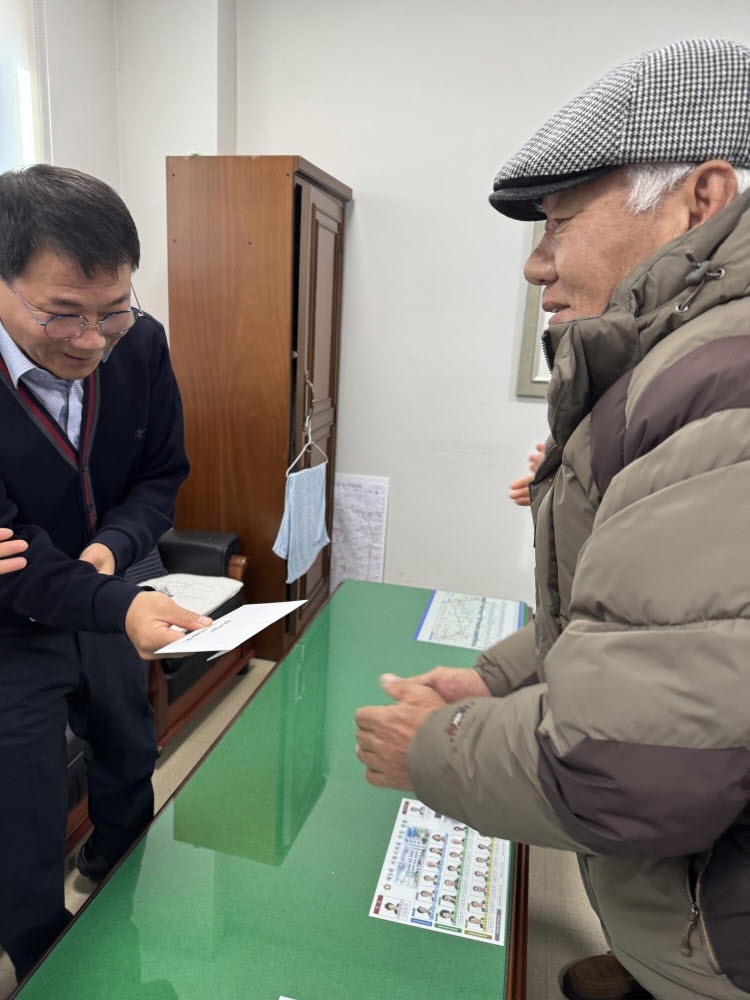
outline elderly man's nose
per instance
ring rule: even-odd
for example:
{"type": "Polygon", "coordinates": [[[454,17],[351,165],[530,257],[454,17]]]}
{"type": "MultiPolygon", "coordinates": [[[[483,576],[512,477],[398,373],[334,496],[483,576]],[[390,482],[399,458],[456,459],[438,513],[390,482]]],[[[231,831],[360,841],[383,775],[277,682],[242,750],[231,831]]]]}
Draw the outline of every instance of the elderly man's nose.
{"type": "Polygon", "coordinates": [[[524,267],[524,277],[527,282],[534,285],[550,284],[557,279],[553,254],[549,253],[544,240],[534,249],[528,258],[524,267]]]}

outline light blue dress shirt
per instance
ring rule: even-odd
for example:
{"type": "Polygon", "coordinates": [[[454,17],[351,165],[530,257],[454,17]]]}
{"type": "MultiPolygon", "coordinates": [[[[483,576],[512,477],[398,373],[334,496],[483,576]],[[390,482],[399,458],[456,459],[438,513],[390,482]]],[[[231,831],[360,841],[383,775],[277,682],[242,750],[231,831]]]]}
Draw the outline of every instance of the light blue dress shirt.
{"type": "Polygon", "coordinates": [[[82,416],[84,389],[84,379],[66,380],[38,367],[27,357],[0,323],[0,352],[7,367],[15,389],[21,380],[46,409],[77,450],[79,444],[82,416]]]}

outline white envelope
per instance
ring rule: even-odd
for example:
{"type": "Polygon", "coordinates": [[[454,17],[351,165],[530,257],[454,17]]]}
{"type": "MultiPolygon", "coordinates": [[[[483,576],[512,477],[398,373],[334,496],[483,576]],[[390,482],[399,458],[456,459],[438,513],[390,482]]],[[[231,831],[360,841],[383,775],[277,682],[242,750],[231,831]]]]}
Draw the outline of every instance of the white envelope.
{"type": "Polygon", "coordinates": [[[234,649],[247,639],[292,612],[307,601],[301,601],[260,604],[246,604],[217,620],[210,626],[188,634],[156,651],[156,655],[173,655],[186,656],[196,652],[217,651],[221,653],[234,649]]]}

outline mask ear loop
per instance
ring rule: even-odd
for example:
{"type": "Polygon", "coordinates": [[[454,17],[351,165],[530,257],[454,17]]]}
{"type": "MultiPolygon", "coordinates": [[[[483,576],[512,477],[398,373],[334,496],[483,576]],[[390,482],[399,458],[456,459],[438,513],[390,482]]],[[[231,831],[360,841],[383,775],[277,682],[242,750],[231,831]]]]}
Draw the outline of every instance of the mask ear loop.
{"type": "Polygon", "coordinates": [[[310,396],[310,406],[305,420],[304,429],[304,438],[303,445],[299,453],[286,471],[286,478],[288,478],[291,472],[304,456],[308,449],[315,448],[324,458],[326,465],[328,462],[328,457],[324,451],[315,442],[312,437],[312,413],[315,403],[313,386],[306,371],[306,392],[309,388],[310,396]]]}

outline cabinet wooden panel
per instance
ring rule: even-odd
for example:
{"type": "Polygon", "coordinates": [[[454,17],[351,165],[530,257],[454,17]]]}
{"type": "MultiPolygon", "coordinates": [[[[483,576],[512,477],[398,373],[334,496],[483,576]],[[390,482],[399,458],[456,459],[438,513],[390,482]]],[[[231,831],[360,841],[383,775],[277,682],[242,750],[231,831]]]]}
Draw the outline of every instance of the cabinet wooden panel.
{"type": "MultiPolygon", "coordinates": [[[[296,418],[294,422],[294,450],[296,455],[303,444],[305,419],[309,415],[311,420],[312,438],[319,450],[310,449],[305,457],[304,466],[321,464],[327,456],[329,472],[327,479],[327,509],[331,513],[333,504],[333,468],[335,464],[335,402],[337,395],[339,330],[343,222],[343,203],[305,181],[299,181],[298,188],[300,232],[299,251],[297,338],[295,348],[296,418]]],[[[328,596],[330,573],[330,547],[325,547],[305,576],[291,586],[290,600],[306,599],[307,603],[293,617],[291,628],[296,632],[310,620],[328,596]]]]}
{"type": "MultiPolygon", "coordinates": [[[[193,471],[178,496],[177,527],[237,531],[250,564],[245,591],[248,600],[260,602],[308,598],[302,614],[269,628],[256,642],[258,655],[277,659],[328,593],[330,550],[326,548],[306,576],[290,587],[285,583],[286,563],[271,552],[283,511],[286,469],[303,444],[305,416],[310,409],[314,439],[329,458],[327,485],[329,529],[332,514],[344,212],[351,190],[300,157],[168,157],[167,182],[171,356],[184,402],[186,441],[193,471]]],[[[314,449],[298,467],[324,460],[314,449]]]]}

